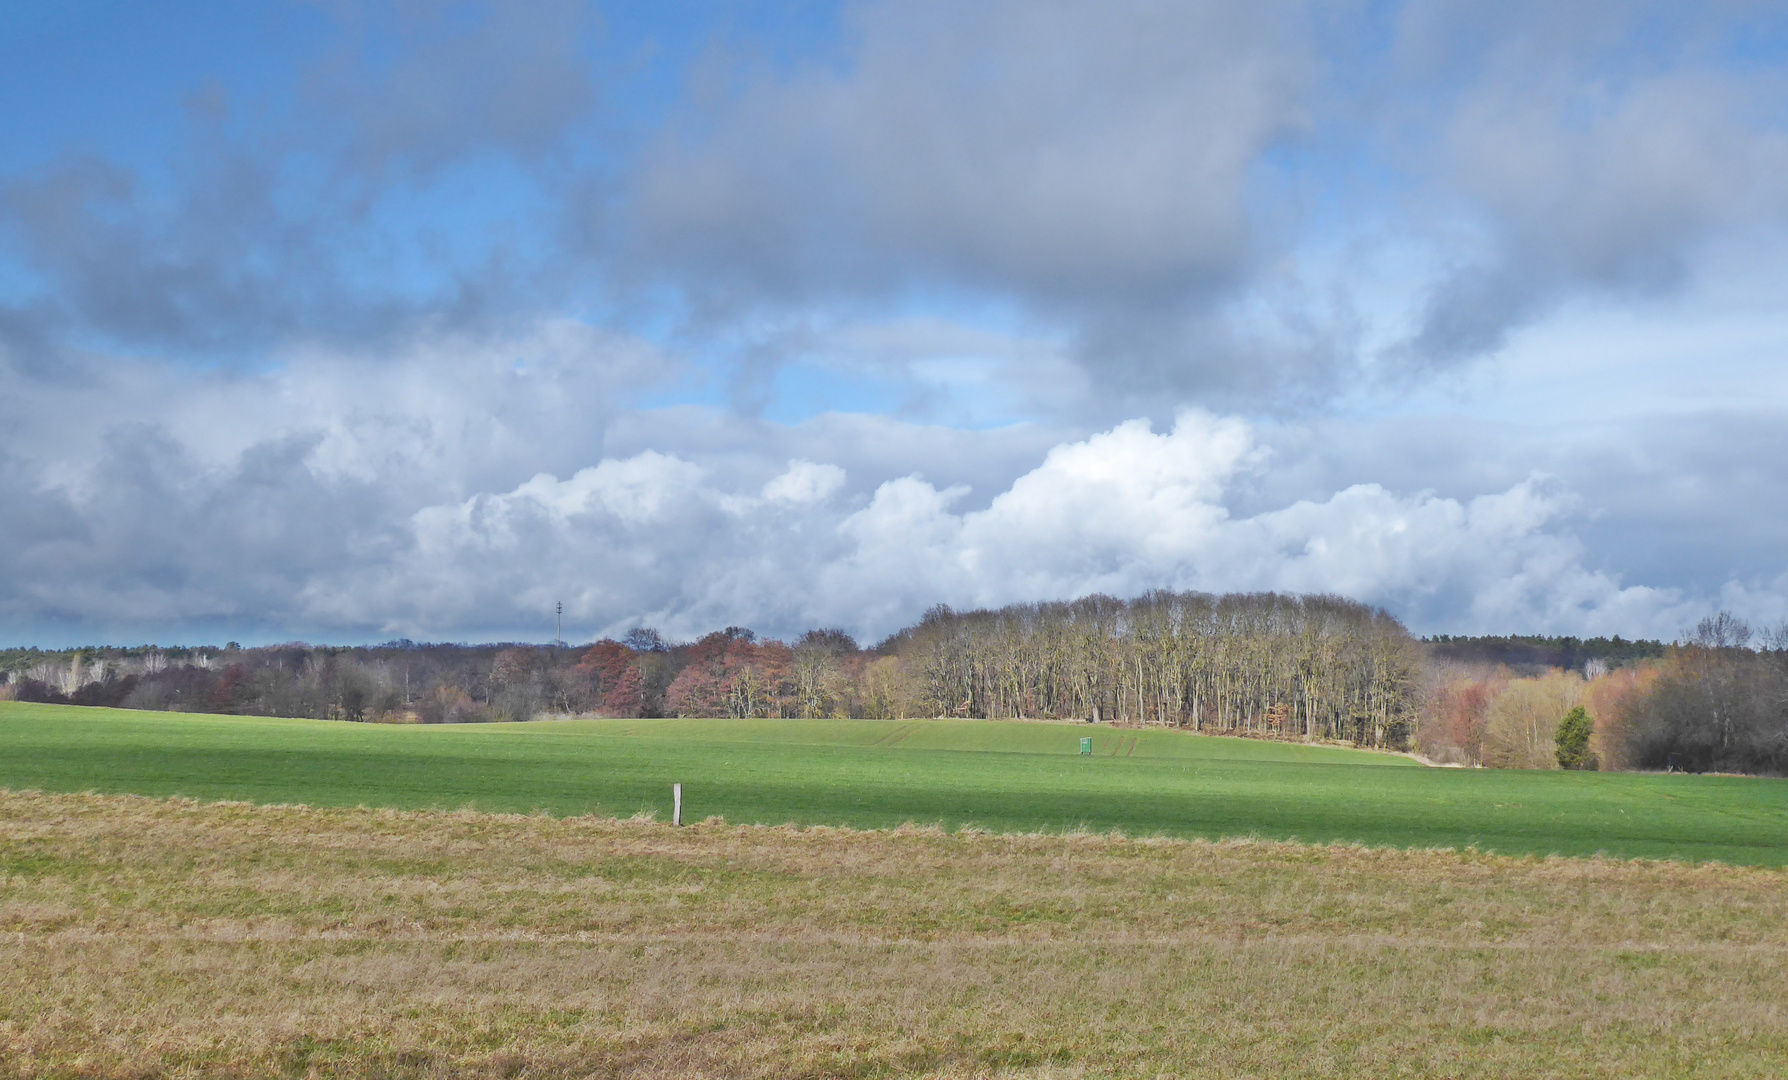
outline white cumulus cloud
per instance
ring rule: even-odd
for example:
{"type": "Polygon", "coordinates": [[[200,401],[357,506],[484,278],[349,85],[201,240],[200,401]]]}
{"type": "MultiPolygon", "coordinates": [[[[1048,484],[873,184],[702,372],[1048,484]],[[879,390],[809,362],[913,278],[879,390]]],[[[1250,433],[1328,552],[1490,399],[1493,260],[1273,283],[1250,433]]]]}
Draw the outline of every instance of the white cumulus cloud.
{"type": "Polygon", "coordinates": [[[579,618],[611,632],[645,621],[685,636],[733,622],[787,634],[814,625],[840,625],[871,639],[896,629],[935,602],[970,607],[1104,592],[1128,596],[1151,588],[1333,592],[1384,604],[1421,628],[1510,632],[1536,627],[1575,633],[1671,633],[1700,609],[1678,590],[1649,588],[1585,566],[1582,544],[1562,526],[1575,500],[1556,483],[1538,475],[1505,490],[1462,500],[1365,484],[1247,516],[1232,515],[1224,500],[1231,487],[1271,466],[1247,422],[1189,409],[1164,432],[1139,419],[1055,448],[981,508],[961,508],[969,492],[962,484],[940,488],[918,475],[890,479],[856,500],[828,501],[845,484],[843,468],[798,459],[753,497],[678,456],[654,451],[604,461],[562,480],[539,475],[512,490],[423,509],[412,516],[412,548],[386,563],[364,566],[311,596],[313,603],[350,622],[386,619],[393,632],[463,618],[495,607],[540,608],[562,593],[579,618]]]}

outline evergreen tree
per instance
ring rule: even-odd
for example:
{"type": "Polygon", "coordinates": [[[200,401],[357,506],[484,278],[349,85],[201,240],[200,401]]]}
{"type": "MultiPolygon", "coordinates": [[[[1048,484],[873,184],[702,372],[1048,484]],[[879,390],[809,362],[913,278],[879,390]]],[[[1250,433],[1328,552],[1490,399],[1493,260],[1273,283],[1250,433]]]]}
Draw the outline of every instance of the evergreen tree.
{"type": "Polygon", "coordinates": [[[1596,757],[1589,749],[1592,723],[1584,706],[1576,706],[1568,711],[1558,724],[1555,737],[1557,762],[1563,770],[1594,770],[1599,766],[1596,757]]]}

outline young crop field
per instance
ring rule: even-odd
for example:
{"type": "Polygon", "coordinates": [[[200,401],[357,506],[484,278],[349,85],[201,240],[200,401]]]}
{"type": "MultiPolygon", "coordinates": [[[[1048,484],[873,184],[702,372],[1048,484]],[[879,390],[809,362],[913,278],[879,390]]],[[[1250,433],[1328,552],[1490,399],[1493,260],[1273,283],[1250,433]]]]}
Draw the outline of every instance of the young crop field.
{"type": "Polygon", "coordinates": [[[924,828],[867,831],[447,812],[257,806],[123,795],[0,794],[0,1077],[765,1077],[1781,1077],[1788,1060],[1788,885],[1783,869],[1280,843],[997,834],[924,828]]]}
{"type": "Polygon", "coordinates": [[[1402,757],[1338,748],[1071,724],[970,721],[605,720],[410,727],[0,703],[0,789],[93,792],[271,803],[628,817],[643,811],[669,819],[672,783],[684,784],[686,821],[718,816],[734,823],[893,828],[907,822],[1015,833],[1119,830],[1127,835],[1217,839],[1238,837],[1523,854],[1610,855],[1781,867],[1788,862],[1788,783],[1765,778],[1430,769],[1402,757]],[[1093,755],[1079,755],[1080,738],[1093,739],[1093,755]]]}

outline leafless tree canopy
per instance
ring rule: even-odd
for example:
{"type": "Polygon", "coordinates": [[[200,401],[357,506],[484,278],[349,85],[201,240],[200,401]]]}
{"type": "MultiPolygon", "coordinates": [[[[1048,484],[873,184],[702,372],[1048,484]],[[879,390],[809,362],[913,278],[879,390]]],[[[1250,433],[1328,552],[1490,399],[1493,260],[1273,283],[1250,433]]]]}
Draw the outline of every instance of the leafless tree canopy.
{"type": "Polygon", "coordinates": [[[1415,719],[1420,650],[1399,622],[1382,611],[1335,596],[1265,594],[1225,595],[1156,591],[1128,601],[1097,595],[1070,602],[1014,605],[992,611],[957,613],[940,606],[890,642],[919,682],[924,702],[940,715],[1104,720],[1184,726],[1195,730],[1283,737],[1342,739],[1372,746],[1402,746],[1415,719]]]}

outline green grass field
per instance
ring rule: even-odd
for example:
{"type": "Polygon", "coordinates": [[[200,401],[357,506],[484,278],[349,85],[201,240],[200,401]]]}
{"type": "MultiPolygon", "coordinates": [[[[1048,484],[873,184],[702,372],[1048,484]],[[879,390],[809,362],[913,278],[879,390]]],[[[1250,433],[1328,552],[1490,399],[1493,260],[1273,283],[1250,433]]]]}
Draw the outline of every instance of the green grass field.
{"type": "Polygon", "coordinates": [[[1767,866],[1788,866],[1788,782],[1745,778],[1428,769],[1400,757],[1337,748],[1056,724],[976,721],[604,720],[445,727],[404,727],[0,703],[0,788],[60,792],[90,791],[320,806],[372,806],[628,816],[645,809],[668,819],[672,782],[685,784],[685,821],[719,815],[734,823],[786,823],[889,827],[909,821],[1010,832],[1089,830],[1204,838],[1239,836],[1405,847],[1476,847],[1500,853],[1669,858],[1767,866]],[[1096,753],[1079,756],[1079,738],[1091,734],[1096,753]]]}

